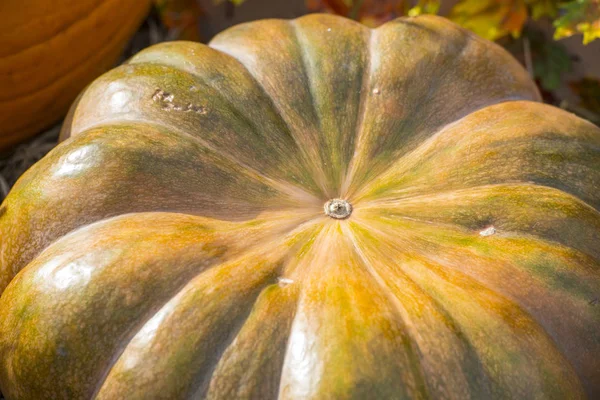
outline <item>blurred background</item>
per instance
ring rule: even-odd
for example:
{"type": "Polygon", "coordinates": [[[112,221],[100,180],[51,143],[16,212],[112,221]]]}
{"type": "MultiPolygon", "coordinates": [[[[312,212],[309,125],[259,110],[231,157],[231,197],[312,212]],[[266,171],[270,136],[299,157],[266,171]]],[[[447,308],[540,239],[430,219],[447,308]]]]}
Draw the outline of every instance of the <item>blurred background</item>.
{"type": "Polygon", "coordinates": [[[570,111],[600,126],[600,0],[273,0],[61,0],[33,0],[25,7],[22,0],[1,0],[0,14],[5,22],[0,29],[0,202],[21,174],[56,145],[61,122],[78,93],[96,77],[149,45],[163,41],[182,39],[207,42],[216,34],[232,25],[263,18],[295,18],[308,13],[323,12],[338,14],[354,19],[370,27],[375,27],[397,17],[436,14],[445,16],[481,36],[497,42],[508,50],[524,65],[538,85],[546,102],[570,111]]]}

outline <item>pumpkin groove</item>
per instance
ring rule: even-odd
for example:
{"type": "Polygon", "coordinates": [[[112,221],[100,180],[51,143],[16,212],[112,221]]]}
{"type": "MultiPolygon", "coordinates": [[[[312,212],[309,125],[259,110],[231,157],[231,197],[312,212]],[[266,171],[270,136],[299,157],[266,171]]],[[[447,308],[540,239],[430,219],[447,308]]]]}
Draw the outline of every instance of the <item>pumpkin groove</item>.
{"type": "Polygon", "coordinates": [[[142,399],[155,398],[266,399],[593,398],[600,394],[600,312],[591,302],[600,292],[600,131],[593,125],[539,101],[537,89],[524,70],[502,50],[437,17],[400,18],[373,31],[337,16],[311,15],[294,21],[266,20],[240,25],[218,35],[208,46],[187,42],[166,43],[151,47],[92,83],[75,103],[62,133],[64,142],[26,173],[5,200],[0,220],[0,385],[8,399],[34,399],[38,392],[53,398],[142,399]],[[343,208],[329,209],[326,205],[337,198],[343,208]]]}

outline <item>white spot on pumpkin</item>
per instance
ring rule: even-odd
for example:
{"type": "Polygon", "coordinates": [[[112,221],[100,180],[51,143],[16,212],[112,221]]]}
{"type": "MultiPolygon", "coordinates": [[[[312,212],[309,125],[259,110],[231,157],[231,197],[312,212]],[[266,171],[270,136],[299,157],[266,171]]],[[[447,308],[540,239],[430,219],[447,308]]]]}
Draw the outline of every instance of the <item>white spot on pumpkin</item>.
{"type": "Polygon", "coordinates": [[[280,277],[279,276],[278,281],[279,286],[284,287],[290,284],[294,283],[294,281],[292,279],[280,277]]]}
{"type": "Polygon", "coordinates": [[[374,88],[372,92],[373,94],[378,95],[381,93],[381,92],[379,88],[374,88]]]}
{"type": "Polygon", "coordinates": [[[95,266],[88,264],[83,260],[80,261],[71,263],[55,272],[53,279],[54,286],[62,290],[70,287],[87,284],[90,280],[95,266]]]}
{"type": "Polygon", "coordinates": [[[327,28],[327,32],[331,32],[333,30],[331,28],[327,28]]]}
{"type": "Polygon", "coordinates": [[[123,84],[119,82],[111,82],[108,86],[105,92],[107,95],[107,103],[111,113],[121,113],[129,111],[130,105],[134,95],[129,88],[128,88],[123,84]]]}
{"type": "Polygon", "coordinates": [[[120,111],[128,102],[131,96],[130,93],[124,90],[122,90],[113,94],[111,98],[111,107],[114,109],[112,110],[116,110],[120,111]]]}
{"type": "Polygon", "coordinates": [[[90,163],[89,161],[91,160],[90,156],[93,152],[92,150],[92,146],[84,146],[70,153],[64,160],[60,165],[58,170],[55,175],[58,176],[71,176],[75,175],[85,169],[90,163]]]}
{"type": "Polygon", "coordinates": [[[479,232],[480,236],[486,237],[489,236],[494,235],[496,232],[496,230],[494,226],[491,226],[479,232]]]}

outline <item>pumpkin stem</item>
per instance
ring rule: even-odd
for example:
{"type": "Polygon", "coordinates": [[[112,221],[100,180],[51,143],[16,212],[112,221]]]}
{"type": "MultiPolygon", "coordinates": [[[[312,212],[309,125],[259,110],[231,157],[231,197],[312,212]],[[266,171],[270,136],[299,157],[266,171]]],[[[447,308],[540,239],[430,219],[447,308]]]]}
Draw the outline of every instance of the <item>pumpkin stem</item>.
{"type": "Polygon", "coordinates": [[[344,219],[348,217],[352,212],[352,205],[345,200],[339,199],[333,199],[324,204],[324,208],[325,214],[333,218],[338,219],[344,219]]]}

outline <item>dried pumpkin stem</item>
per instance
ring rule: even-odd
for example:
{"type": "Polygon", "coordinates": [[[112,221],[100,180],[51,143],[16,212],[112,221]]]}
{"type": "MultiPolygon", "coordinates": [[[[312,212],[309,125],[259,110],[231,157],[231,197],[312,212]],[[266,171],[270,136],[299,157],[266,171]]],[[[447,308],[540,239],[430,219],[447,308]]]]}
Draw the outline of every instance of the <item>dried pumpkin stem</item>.
{"type": "Polygon", "coordinates": [[[352,205],[345,200],[339,199],[333,199],[324,204],[324,208],[325,214],[333,218],[338,219],[344,219],[350,216],[352,212],[352,205]]]}

